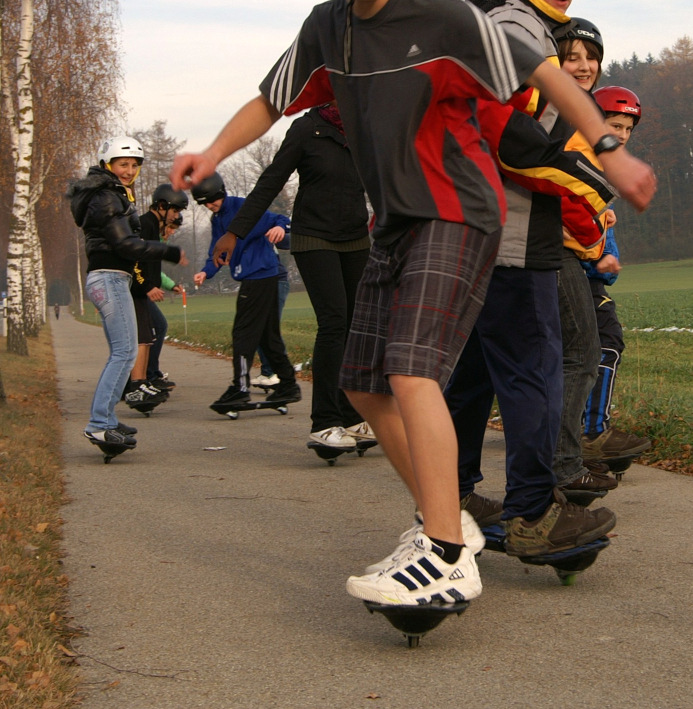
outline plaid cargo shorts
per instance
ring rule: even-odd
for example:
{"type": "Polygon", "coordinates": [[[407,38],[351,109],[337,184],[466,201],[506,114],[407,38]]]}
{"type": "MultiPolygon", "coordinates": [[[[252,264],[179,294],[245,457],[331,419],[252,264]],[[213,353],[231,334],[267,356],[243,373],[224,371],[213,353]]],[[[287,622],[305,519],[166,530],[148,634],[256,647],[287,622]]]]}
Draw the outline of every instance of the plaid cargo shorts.
{"type": "Polygon", "coordinates": [[[397,374],[434,379],[444,387],[461,353],[482,306],[493,269],[502,230],[487,235],[464,224],[439,221],[428,221],[418,224],[392,244],[384,245],[374,243],[357,291],[355,308],[340,375],[340,387],[347,390],[384,394],[392,394],[387,379],[388,375],[397,374]]]}

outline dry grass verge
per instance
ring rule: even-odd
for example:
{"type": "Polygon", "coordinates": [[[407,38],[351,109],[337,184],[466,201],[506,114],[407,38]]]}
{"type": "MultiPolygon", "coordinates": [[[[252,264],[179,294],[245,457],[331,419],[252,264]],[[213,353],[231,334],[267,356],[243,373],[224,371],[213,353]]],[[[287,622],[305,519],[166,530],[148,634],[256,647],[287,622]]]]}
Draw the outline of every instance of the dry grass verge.
{"type": "Polygon", "coordinates": [[[0,405],[0,707],[18,709],[64,709],[75,706],[79,673],[67,648],[74,633],[69,627],[67,616],[67,581],[61,566],[61,507],[64,492],[60,451],[61,419],[58,407],[54,359],[49,328],[45,327],[37,340],[29,340],[29,358],[6,354],[6,338],[0,338],[0,365],[6,398],[0,405]]]}

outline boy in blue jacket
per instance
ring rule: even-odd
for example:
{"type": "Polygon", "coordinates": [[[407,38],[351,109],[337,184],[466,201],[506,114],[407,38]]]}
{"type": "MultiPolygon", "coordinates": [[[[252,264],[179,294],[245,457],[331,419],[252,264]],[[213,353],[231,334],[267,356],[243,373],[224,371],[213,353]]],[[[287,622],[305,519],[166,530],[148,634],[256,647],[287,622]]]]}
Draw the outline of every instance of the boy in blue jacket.
{"type": "MultiPolygon", "coordinates": [[[[584,418],[584,431],[582,439],[582,460],[607,462],[637,455],[651,447],[651,440],[621,431],[611,425],[610,412],[616,374],[625,347],[622,328],[617,316],[615,303],[607,293],[606,286],[611,286],[616,280],[620,269],[619,252],[615,238],[613,226],[607,228],[605,248],[602,255],[597,262],[583,262],[593,296],[601,347],[601,357],[597,380],[587,400],[584,418]]],[[[625,146],[641,117],[641,105],[638,96],[629,89],[618,86],[606,86],[595,91],[593,96],[605,115],[605,122],[625,146]]]]}
{"type": "MultiPolygon", "coordinates": [[[[234,379],[222,396],[209,407],[218,413],[225,414],[236,405],[250,401],[249,374],[257,348],[261,346],[280,382],[266,400],[287,403],[301,400],[301,391],[296,381],[294,369],[288,358],[280,331],[278,300],[279,261],[273,245],[283,248],[289,248],[290,221],[287,217],[267,211],[244,239],[238,239],[227,255],[232,277],[241,283],[232,332],[234,379]]],[[[226,232],[228,226],[244,203],[245,199],[227,195],[222,177],[216,172],[191,189],[196,203],[205,205],[213,214],[211,219],[212,235],[208,258],[202,270],[193,277],[197,287],[216,274],[220,267],[215,265],[212,257],[216,243],[226,232]]]]}

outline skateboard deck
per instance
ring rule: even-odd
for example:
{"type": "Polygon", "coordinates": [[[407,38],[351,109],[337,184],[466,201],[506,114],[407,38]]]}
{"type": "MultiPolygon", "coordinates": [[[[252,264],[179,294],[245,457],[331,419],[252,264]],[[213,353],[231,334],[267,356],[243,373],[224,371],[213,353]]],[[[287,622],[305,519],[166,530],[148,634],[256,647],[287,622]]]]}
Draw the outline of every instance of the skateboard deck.
{"type": "Polygon", "coordinates": [[[251,401],[243,403],[229,404],[212,404],[209,408],[217,413],[228,416],[232,420],[236,420],[240,412],[264,409],[273,409],[277,411],[282,415],[288,414],[288,402],[284,401],[270,401],[262,400],[260,401],[251,401]]]}
{"type": "Polygon", "coordinates": [[[421,637],[438,626],[449,616],[453,614],[460,616],[468,607],[470,602],[464,601],[452,604],[433,603],[422,605],[388,605],[367,601],[363,601],[370,614],[377,613],[382,614],[392,626],[403,633],[409,648],[418,648],[421,637]]]}
{"type": "Polygon", "coordinates": [[[601,463],[607,465],[609,469],[614,475],[618,482],[621,480],[624,472],[628,470],[632,464],[634,460],[642,456],[651,447],[651,443],[650,443],[638,452],[609,458],[594,459],[595,462],[601,463]]]}
{"type": "MultiPolygon", "coordinates": [[[[544,565],[551,566],[555,571],[562,585],[569,586],[574,584],[578,574],[590,567],[596,560],[600,552],[610,544],[608,537],[602,537],[587,544],[563,551],[533,556],[517,556],[522,563],[540,566],[544,565]]],[[[486,539],[485,549],[505,553],[505,529],[500,525],[492,525],[481,529],[486,539]]]]}
{"type": "Polygon", "coordinates": [[[329,466],[334,466],[338,457],[345,453],[352,453],[356,452],[359,457],[363,457],[368,449],[377,445],[377,441],[373,440],[357,440],[356,445],[347,448],[330,446],[316,441],[310,441],[306,444],[308,448],[314,450],[319,457],[327,462],[329,466]]]}
{"type": "Polygon", "coordinates": [[[109,464],[112,459],[126,451],[134,449],[137,444],[129,445],[117,443],[102,442],[88,438],[89,441],[100,449],[103,455],[104,464],[109,464]]]}
{"type": "Polygon", "coordinates": [[[625,471],[629,469],[635,459],[641,456],[642,452],[635,455],[625,456],[616,458],[606,459],[599,461],[607,465],[609,469],[614,475],[617,481],[621,480],[625,471]]]}

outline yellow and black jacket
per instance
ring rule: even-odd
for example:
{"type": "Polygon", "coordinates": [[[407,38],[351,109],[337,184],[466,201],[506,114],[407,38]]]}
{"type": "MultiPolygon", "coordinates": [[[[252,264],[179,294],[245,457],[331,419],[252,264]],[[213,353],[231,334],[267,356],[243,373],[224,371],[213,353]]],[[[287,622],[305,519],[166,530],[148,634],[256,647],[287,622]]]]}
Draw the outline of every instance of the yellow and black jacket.
{"type": "MultiPolygon", "coordinates": [[[[603,227],[599,218],[615,195],[592,150],[567,122],[561,119],[554,107],[541,98],[534,88],[516,95],[505,106],[491,101],[479,101],[479,118],[483,134],[503,176],[508,212],[496,265],[544,270],[559,268],[564,244],[564,226],[573,238],[566,245],[579,247],[581,259],[586,249],[603,243],[603,227]]],[[[558,65],[557,50],[552,34],[554,28],[570,20],[542,0],[508,0],[505,4],[489,13],[507,32],[544,54],[547,60],[558,65]]]]}

